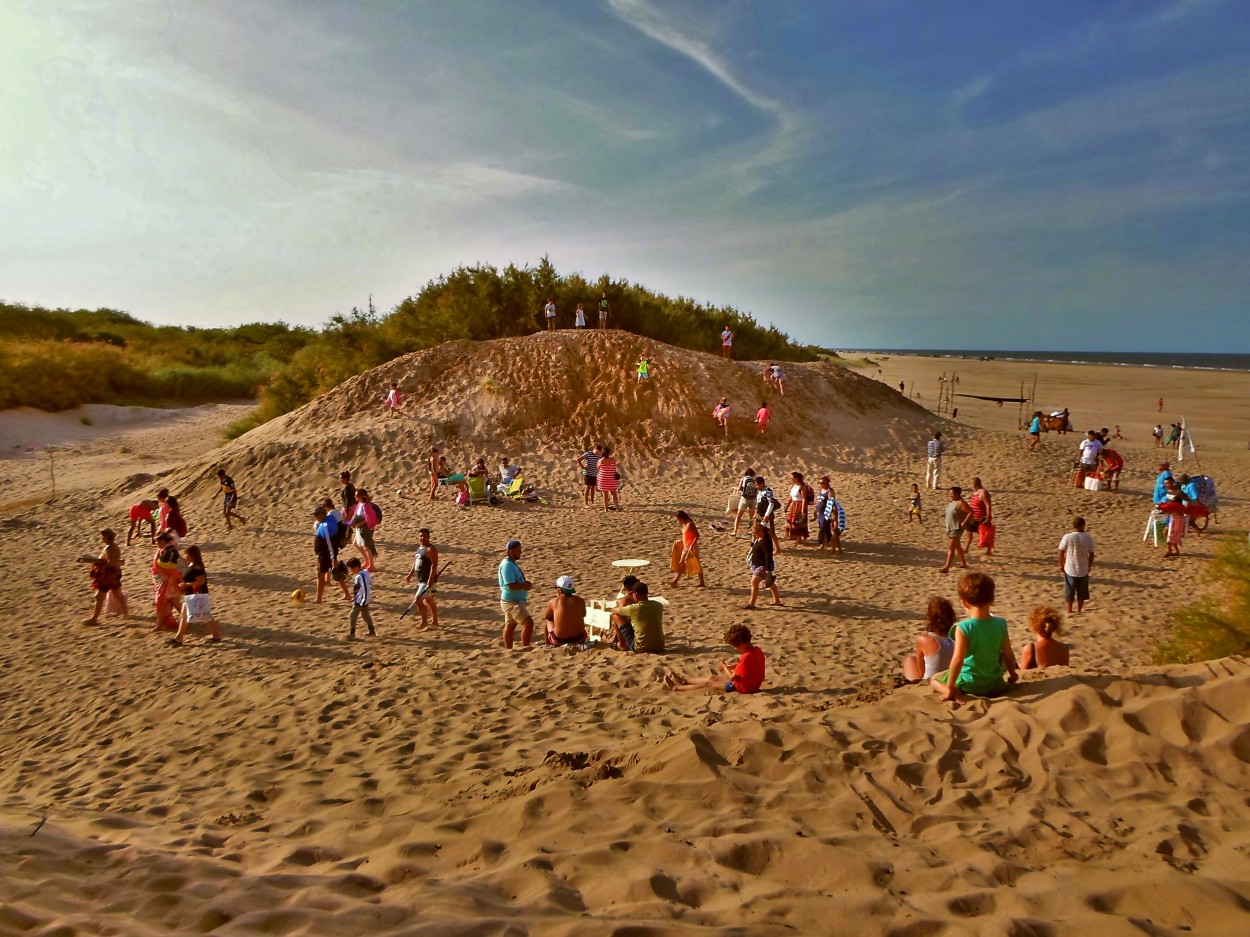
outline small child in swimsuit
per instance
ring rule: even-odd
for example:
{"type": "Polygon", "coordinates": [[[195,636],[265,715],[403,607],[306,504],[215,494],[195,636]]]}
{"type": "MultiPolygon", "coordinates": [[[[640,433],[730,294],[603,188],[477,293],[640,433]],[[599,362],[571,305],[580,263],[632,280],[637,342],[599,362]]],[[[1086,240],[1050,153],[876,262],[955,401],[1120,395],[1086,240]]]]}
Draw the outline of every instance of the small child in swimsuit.
{"type": "Polygon", "coordinates": [[[1052,607],[1039,606],[1034,608],[1030,616],[1029,625],[1035,636],[1035,640],[1025,645],[1022,649],[1020,664],[1021,669],[1043,669],[1049,666],[1067,666],[1070,660],[1069,647],[1053,636],[1059,634],[1062,628],[1062,618],[1058,610],[1052,607]]]}
{"type": "Polygon", "coordinates": [[[911,486],[911,492],[909,496],[909,506],[907,516],[907,522],[910,523],[913,516],[923,525],[922,504],[918,484],[914,483],[911,486]]]}

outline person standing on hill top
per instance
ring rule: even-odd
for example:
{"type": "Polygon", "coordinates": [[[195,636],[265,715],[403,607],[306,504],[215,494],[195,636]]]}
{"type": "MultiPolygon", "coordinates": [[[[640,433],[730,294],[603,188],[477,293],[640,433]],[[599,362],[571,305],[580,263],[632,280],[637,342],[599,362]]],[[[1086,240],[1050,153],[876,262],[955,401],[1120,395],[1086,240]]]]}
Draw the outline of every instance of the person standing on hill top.
{"type": "Polygon", "coordinates": [[[555,331],[556,306],[550,297],[544,307],[544,312],[546,320],[546,327],[547,331],[555,331]]]}
{"type": "Polygon", "coordinates": [[[599,307],[598,320],[600,329],[606,329],[609,309],[609,304],[606,292],[604,292],[599,303],[599,307]]]}
{"type": "Polygon", "coordinates": [[[644,354],[640,359],[637,366],[637,374],[636,381],[638,383],[649,380],[651,364],[650,359],[644,354]]]}
{"type": "Polygon", "coordinates": [[[930,490],[937,490],[940,485],[942,457],[947,445],[942,441],[942,435],[941,431],[936,431],[926,447],[927,459],[926,465],[925,484],[930,490]]]}
{"type": "Polygon", "coordinates": [[[576,329],[584,329],[586,325],[585,313],[582,304],[578,302],[575,313],[575,320],[574,324],[576,329]]]}
{"type": "Polygon", "coordinates": [[[732,358],[732,351],[734,334],[727,323],[721,333],[722,351],[722,357],[727,359],[732,358]]]}
{"type": "Polygon", "coordinates": [[[227,526],[228,531],[232,530],[232,521],[237,519],[242,525],[247,523],[246,518],[235,513],[238,501],[238,491],[233,479],[228,475],[224,469],[218,469],[217,474],[220,487],[220,491],[223,495],[223,513],[227,526]]]}

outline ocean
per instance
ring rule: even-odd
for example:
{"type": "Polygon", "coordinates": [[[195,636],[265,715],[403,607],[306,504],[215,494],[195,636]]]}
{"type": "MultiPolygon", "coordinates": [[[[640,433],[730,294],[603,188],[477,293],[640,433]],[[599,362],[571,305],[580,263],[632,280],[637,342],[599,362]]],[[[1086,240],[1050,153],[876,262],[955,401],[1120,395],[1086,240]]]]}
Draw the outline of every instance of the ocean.
{"type": "Polygon", "coordinates": [[[990,358],[1001,360],[1049,363],[1105,364],[1109,365],[1229,371],[1250,371],[1250,354],[1138,353],[1129,352],[958,350],[909,349],[855,349],[855,355],[878,355],[901,354],[945,358],[973,359],[990,358]]]}

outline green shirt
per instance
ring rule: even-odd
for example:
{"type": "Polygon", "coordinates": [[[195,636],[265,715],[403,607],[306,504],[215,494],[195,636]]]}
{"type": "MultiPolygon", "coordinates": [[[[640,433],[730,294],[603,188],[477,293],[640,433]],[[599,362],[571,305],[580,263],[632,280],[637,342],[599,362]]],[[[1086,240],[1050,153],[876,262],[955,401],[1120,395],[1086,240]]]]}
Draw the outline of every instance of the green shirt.
{"type": "Polygon", "coordinates": [[[966,652],[961,671],[956,678],[956,686],[964,692],[980,696],[992,696],[1003,692],[1006,688],[1002,651],[1008,637],[1008,625],[1005,619],[998,617],[984,619],[970,618],[958,622],[955,627],[964,635],[966,642],[966,652]]]}
{"type": "Polygon", "coordinates": [[[635,636],[634,651],[638,653],[660,653],[664,651],[664,634],[662,625],[663,607],[658,601],[648,599],[642,602],[622,607],[618,612],[629,619],[633,627],[635,636]]]}

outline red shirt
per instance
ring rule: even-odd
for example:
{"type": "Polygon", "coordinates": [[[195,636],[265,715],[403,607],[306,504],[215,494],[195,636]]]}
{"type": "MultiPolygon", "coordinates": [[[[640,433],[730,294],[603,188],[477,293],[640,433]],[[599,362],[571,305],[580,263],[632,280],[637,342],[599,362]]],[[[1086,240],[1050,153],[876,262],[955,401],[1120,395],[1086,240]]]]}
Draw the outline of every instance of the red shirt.
{"type": "Polygon", "coordinates": [[[762,650],[757,647],[754,647],[743,653],[733,673],[733,682],[738,693],[753,693],[759,690],[765,678],[765,656],[762,650]]]}

